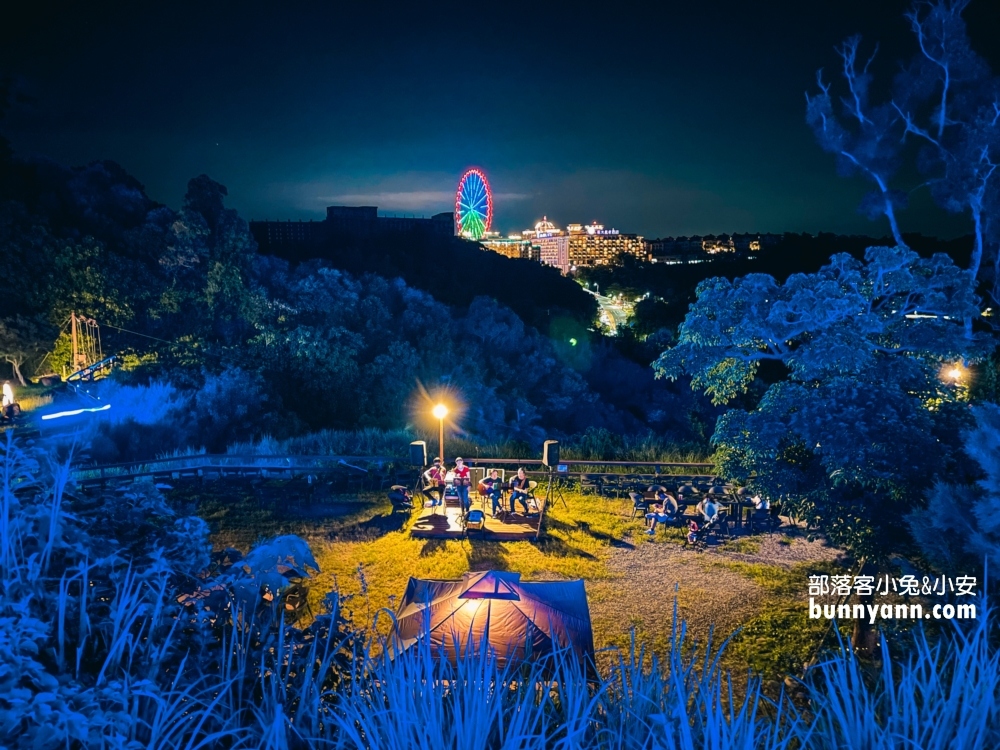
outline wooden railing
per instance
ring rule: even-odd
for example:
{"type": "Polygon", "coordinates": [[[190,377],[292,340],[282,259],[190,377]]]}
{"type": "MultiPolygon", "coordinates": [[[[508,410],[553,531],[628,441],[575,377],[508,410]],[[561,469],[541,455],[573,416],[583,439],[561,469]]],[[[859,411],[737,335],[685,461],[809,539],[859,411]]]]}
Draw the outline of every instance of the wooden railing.
{"type": "MultiPolygon", "coordinates": [[[[181,456],[111,464],[74,466],[73,474],[77,481],[86,484],[133,480],[142,477],[241,476],[249,473],[266,476],[290,476],[344,473],[361,475],[390,473],[414,477],[419,468],[409,465],[406,459],[384,456],[364,456],[229,454],[192,454],[181,456]]],[[[507,467],[513,466],[526,467],[526,472],[534,477],[574,480],[600,477],[657,481],[712,480],[714,464],[702,462],[617,461],[570,459],[558,462],[567,471],[560,471],[543,466],[540,458],[466,458],[467,465],[478,468],[507,467]],[[641,471],[622,471],[635,468],[641,471]]]]}
{"type": "Polygon", "coordinates": [[[400,461],[389,457],[352,456],[265,455],[251,454],[194,454],[184,456],[102,465],[77,465],[72,472],[78,482],[88,483],[122,480],[127,481],[138,477],[178,475],[183,476],[211,474],[225,475],[251,472],[280,475],[321,474],[335,472],[352,472],[360,475],[382,470],[400,461]]]}

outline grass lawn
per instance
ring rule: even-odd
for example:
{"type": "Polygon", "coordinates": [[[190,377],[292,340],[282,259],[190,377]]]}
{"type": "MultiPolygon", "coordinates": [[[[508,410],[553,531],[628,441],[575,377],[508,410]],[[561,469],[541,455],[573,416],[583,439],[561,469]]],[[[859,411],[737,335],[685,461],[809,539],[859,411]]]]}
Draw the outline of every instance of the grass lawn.
{"type": "Polygon", "coordinates": [[[31,384],[25,386],[21,386],[12,381],[12,385],[14,390],[15,398],[23,413],[29,413],[33,411],[50,405],[53,401],[52,391],[60,386],[46,386],[31,384]]]}
{"type": "Polygon", "coordinates": [[[790,536],[740,538],[701,553],[682,548],[684,530],[668,529],[651,538],[644,534],[642,518],[630,519],[631,502],[571,492],[549,504],[542,541],[423,540],[409,537],[409,528],[416,516],[394,515],[384,493],[316,496],[310,504],[299,487],[276,480],[255,485],[224,482],[179,483],[169,496],[210,522],[215,548],[231,546],[246,551],[257,541],[281,534],[296,534],[308,540],[321,570],[309,587],[312,612],[320,612],[323,596],[332,589],[339,590],[356,625],[366,628],[384,606],[394,610],[410,577],[455,578],[470,570],[498,569],[518,572],[528,579],[584,578],[587,584],[596,648],[629,646],[633,628],[639,641],[660,653],[670,645],[674,600],[693,637],[703,643],[714,624],[718,636],[728,637],[737,627],[745,629],[733,639],[727,661],[736,673],[750,667],[773,676],[807,660],[824,634],[825,623],[809,622],[802,602],[809,570],[830,567],[831,562],[799,561],[807,541],[790,536]],[[778,560],[787,550],[789,562],[778,560]]]}

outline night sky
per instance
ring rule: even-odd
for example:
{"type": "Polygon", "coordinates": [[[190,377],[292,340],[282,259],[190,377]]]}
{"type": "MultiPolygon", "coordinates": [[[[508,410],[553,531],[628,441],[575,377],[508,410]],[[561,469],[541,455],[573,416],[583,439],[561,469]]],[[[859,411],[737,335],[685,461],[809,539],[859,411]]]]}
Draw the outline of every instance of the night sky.
{"type": "MultiPolygon", "coordinates": [[[[804,90],[812,90],[816,68],[836,69],[834,45],[853,32],[881,42],[879,70],[891,76],[897,61],[914,51],[905,19],[906,0],[612,3],[599,7],[470,2],[455,6],[359,4],[222,3],[204,0],[197,3],[99,3],[99,10],[37,2],[8,10],[0,29],[0,70],[15,77],[19,101],[0,126],[18,154],[45,156],[73,166],[97,159],[114,159],[145,184],[150,197],[177,207],[189,178],[205,172],[228,187],[231,203],[247,218],[321,218],[326,204],[376,204],[382,211],[427,214],[451,210],[456,180],[467,165],[485,168],[495,191],[495,228],[505,232],[527,227],[545,214],[558,224],[595,221],[649,236],[738,231],[885,232],[855,211],[866,184],[837,177],[833,158],[818,147],[804,121],[804,90]]],[[[966,14],[975,47],[1000,72],[1000,2],[975,0],[966,14]]],[[[904,230],[951,236],[966,226],[930,210],[918,195],[902,219],[904,230]]]]}

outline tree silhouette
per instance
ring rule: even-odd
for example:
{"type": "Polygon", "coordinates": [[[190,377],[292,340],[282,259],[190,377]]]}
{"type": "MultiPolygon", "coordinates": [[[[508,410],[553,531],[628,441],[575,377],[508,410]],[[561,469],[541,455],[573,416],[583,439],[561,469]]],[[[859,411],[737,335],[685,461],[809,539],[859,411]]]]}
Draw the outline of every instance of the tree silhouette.
{"type": "Polygon", "coordinates": [[[870,219],[884,214],[889,223],[892,234],[898,245],[906,246],[896,216],[896,210],[905,207],[905,195],[889,186],[898,168],[900,156],[899,115],[891,103],[874,104],[869,100],[872,77],[870,68],[878,48],[858,70],[858,54],[861,41],[860,36],[852,36],[836,49],[842,61],[842,75],[849,93],[839,100],[839,108],[835,106],[831,91],[832,85],[824,81],[821,69],[817,74],[819,93],[813,96],[806,94],[807,108],[806,117],[822,147],[837,156],[838,170],[846,176],[859,172],[876,185],[876,189],[864,198],[861,209],[870,219]]]}
{"type": "Polygon", "coordinates": [[[860,36],[851,37],[838,48],[846,94],[836,101],[821,71],[817,74],[819,93],[807,97],[806,118],[822,148],[838,156],[838,165],[845,174],[860,173],[877,185],[860,206],[871,217],[885,215],[897,244],[905,245],[895,212],[905,206],[905,195],[891,185],[905,155],[904,147],[911,139],[917,141],[916,165],[926,177],[925,183],[937,204],[952,212],[969,214],[975,243],[968,268],[979,279],[986,259],[989,272],[985,280],[994,305],[1000,297],[1000,224],[1000,176],[997,172],[1000,147],[1000,79],[993,75],[987,63],[971,48],[962,14],[970,0],[940,0],[916,3],[906,15],[920,50],[894,79],[889,98],[879,104],[871,101],[873,51],[862,67],[859,63],[860,36]]]}

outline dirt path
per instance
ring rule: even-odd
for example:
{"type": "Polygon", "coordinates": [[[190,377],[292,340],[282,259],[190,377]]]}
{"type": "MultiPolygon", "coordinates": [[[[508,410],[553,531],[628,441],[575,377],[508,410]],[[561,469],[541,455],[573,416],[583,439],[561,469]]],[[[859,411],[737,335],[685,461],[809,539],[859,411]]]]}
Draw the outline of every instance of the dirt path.
{"type": "MultiPolygon", "coordinates": [[[[763,585],[724,563],[733,562],[779,566],[786,569],[802,563],[826,563],[838,558],[839,552],[820,541],[808,542],[799,531],[754,536],[730,550],[718,544],[702,551],[686,549],[672,541],[654,541],[611,549],[606,565],[614,576],[613,580],[588,582],[588,595],[595,632],[610,635],[619,646],[627,646],[630,627],[635,627],[639,635],[659,650],[669,642],[673,620],[675,595],[679,619],[686,620],[689,635],[703,644],[713,624],[716,641],[729,635],[752,618],[761,608],[767,593],[763,585]]],[[[803,594],[808,589],[805,577],[802,583],[803,594]]]]}

